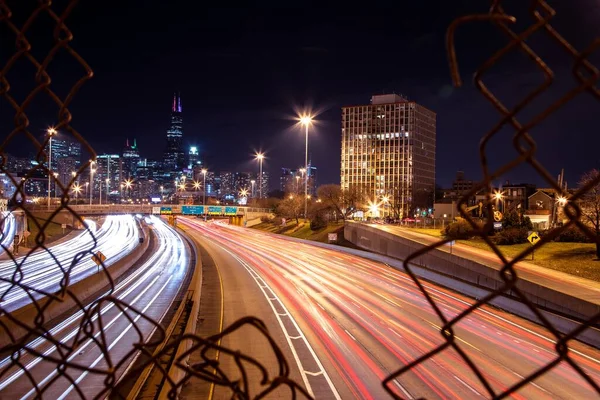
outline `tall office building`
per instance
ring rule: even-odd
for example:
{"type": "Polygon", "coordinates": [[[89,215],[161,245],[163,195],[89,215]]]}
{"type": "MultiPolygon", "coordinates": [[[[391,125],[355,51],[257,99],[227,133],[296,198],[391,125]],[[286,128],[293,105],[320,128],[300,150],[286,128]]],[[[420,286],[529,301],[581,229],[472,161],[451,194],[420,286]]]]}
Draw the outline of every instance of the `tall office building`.
{"type": "Polygon", "coordinates": [[[341,186],[346,190],[359,190],[367,200],[375,204],[381,203],[383,196],[388,197],[392,213],[399,217],[406,217],[414,209],[432,204],[435,182],[436,122],[436,114],[415,102],[394,94],[373,96],[369,105],[350,106],[342,108],[341,186]]]}
{"type": "MultiPolygon", "coordinates": [[[[52,171],[56,174],[56,178],[65,186],[72,178],[72,173],[77,172],[81,165],[81,144],[77,141],[68,137],[63,134],[58,134],[53,137],[51,143],[52,151],[51,158],[51,165],[52,171]]],[[[46,146],[45,151],[49,151],[48,146],[46,146]]]]}
{"type": "MultiPolygon", "coordinates": [[[[300,168],[295,169],[287,168],[281,168],[280,183],[279,189],[285,193],[304,193],[305,188],[304,175],[304,169],[300,168]]],[[[312,196],[316,196],[317,184],[317,168],[309,164],[308,185],[308,194],[312,196]]]]}
{"type": "Polygon", "coordinates": [[[178,176],[182,172],[185,167],[185,154],[182,141],[183,135],[183,124],[181,100],[179,94],[175,94],[173,100],[171,115],[171,125],[167,132],[167,143],[164,155],[164,165],[163,165],[165,176],[168,174],[171,180],[178,176]]]}
{"type": "Polygon", "coordinates": [[[126,145],[123,150],[122,155],[123,159],[122,161],[123,179],[133,179],[137,177],[137,169],[140,162],[140,155],[138,150],[137,145],[136,139],[133,139],[133,144],[130,145],[128,138],[126,141],[126,145]]]}
{"type": "Polygon", "coordinates": [[[94,181],[93,190],[96,198],[101,191],[103,201],[111,197],[115,197],[120,195],[122,191],[120,186],[123,182],[122,160],[118,154],[102,154],[97,156],[96,161],[96,170],[93,177],[94,181]],[[100,189],[100,184],[103,187],[100,189]]]}

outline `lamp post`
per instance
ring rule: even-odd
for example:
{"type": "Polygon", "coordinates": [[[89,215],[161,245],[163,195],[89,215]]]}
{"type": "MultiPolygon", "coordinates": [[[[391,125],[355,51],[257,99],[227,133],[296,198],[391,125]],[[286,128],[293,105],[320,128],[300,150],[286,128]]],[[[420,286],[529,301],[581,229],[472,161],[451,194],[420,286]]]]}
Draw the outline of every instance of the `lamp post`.
{"type": "Polygon", "coordinates": [[[296,194],[298,194],[299,190],[299,184],[300,176],[296,175],[295,177],[296,181],[296,194]]]}
{"type": "Polygon", "coordinates": [[[385,216],[386,207],[389,203],[389,196],[384,196],[382,197],[383,207],[383,218],[385,219],[386,214],[385,216]]]}
{"type": "Polygon", "coordinates": [[[106,178],[106,203],[108,206],[109,202],[109,195],[110,189],[109,191],[110,178],[106,178]]]}
{"type": "Polygon", "coordinates": [[[87,197],[89,185],[89,182],[86,182],[85,185],[85,194],[87,197]]]}
{"type": "Polygon", "coordinates": [[[54,175],[55,181],[55,197],[58,197],[58,192],[57,194],[58,188],[56,184],[57,178],[59,174],[57,173],[59,172],[56,172],[52,175],[54,175]]]}
{"type": "Polygon", "coordinates": [[[92,160],[90,160],[90,183],[89,181],[90,187],[90,205],[92,205],[93,201],[93,176],[94,170],[93,166],[95,162],[92,160]]]}
{"type": "Polygon", "coordinates": [[[305,222],[307,219],[307,212],[308,190],[308,177],[309,173],[308,168],[308,130],[309,126],[312,122],[312,117],[309,115],[305,115],[300,118],[301,123],[305,128],[305,174],[306,172],[305,179],[305,208],[304,212],[305,222]]]}
{"type": "Polygon", "coordinates": [[[73,191],[75,194],[75,202],[77,205],[78,201],[78,195],[81,191],[81,186],[79,184],[75,184],[73,187],[73,191]]]}
{"type": "Polygon", "coordinates": [[[262,165],[264,157],[264,154],[262,153],[257,153],[256,156],[257,161],[258,159],[259,165],[259,199],[262,199],[262,190],[263,182],[262,165]]]}
{"type": "Polygon", "coordinates": [[[495,192],[494,195],[495,200],[496,198],[497,203],[497,205],[499,201],[502,205],[502,212],[504,212],[504,209],[503,196],[502,192],[495,192]]]}
{"type": "Polygon", "coordinates": [[[161,203],[163,202],[164,196],[164,186],[161,185],[160,187],[161,195],[161,203]]]}
{"type": "Polygon", "coordinates": [[[99,205],[103,204],[102,203],[102,182],[100,179],[99,184],[99,205]]]}
{"type": "Polygon", "coordinates": [[[193,182],[193,186],[195,190],[195,195],[197,198],[197,192],[200,186],[200,182],[194,180],[193,182]]]}
{"type": "Polygon", "coordinates": [[[202,169],[201,171],[203,175],[203,205],[206,205],[206,177],[207,169],[202,169]]]}
{"type": "Polygon", "coordinates": [[[255,189],[254,187],[256,182],[255,180],[251,180],[251,196],[254,200],[255,196],[255,189]]]}
{"type": "Polygon", "coordinates": [[[52,171],[51,173],[52,165],[52,137],[57,134],[57,132],[54,128],[50,128],[46,131],[49,137],[49,147],[48,170],[48,194],[47,203],[48,209],[50,209],[51,201],[51,179],[52,171]]]}

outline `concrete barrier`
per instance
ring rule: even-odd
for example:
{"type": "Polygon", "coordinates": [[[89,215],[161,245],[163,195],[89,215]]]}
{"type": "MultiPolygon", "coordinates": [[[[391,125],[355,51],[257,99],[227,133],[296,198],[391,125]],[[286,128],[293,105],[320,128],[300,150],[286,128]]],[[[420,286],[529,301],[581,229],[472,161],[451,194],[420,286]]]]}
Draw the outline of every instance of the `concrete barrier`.
{"type": "MultiPolygon", "coordinates": [[[[504,284],[500,276],[499,271],[489,266],[436,249],[416,258],[412,262],[416,265],[428,269],[455,279],[487,290],[498,291],[504,284]]],[[[540,308],[578,320],[586,320],[600,312],[599,305],[541,285],[519,277],[515,286],[533,303],[540,308]]],[[[398,236],[367,225],[347,221],[344,228],[344,237],[348,240],[361,248],[397,259],[403,260],[416,251],[422,249],[424,245],[403,237],[398,236]]],[[[514,299],[517,298],[513,290],[503,292],[503,294],[514,299]]]]}
{"type": "MultiPolygon", "coordinates": [[[[5,350],[16,343],[20,347],[19,341],[32,330],[24,328],[21,324],[31,327],[35,327],[35,321],[42,314],[44,319],[43,323],[47,324],[56,318],[73,309],[78,308],[74,298],[67,294],[58,300],[45,297],[37,300],[38,308],[32,303],[11,311],[8,315],[4,314],[0,316],[0,351],[5,350]],[[16,323],[13,318],[21,323],[16,323]]],[[[144,226],[141,232],[145,238],[143,242],[127,255],[113,264],[106,266],[106,270],[87,277],[69,286],[69,291],[75,295],[79,301],[85,304],[91,301],[100,293],[108,289],[109,282],[106,276],[107,271],[110,275],[114,282],[135,263],[139,260],[147,250],[151,240],[148,227],[144,226]]]]}

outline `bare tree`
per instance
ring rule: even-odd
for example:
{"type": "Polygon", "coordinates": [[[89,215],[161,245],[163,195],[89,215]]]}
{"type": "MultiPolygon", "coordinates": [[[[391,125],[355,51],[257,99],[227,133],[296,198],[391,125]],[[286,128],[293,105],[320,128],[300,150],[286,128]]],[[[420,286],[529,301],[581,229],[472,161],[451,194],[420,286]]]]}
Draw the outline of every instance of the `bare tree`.
{"type": "Polygon", "coordinates": [[[299,223],[299,218],[304,208],[304,202],[302,196],[297,196],[289,195],[280,202],[277,207],[277,214],[282,217],[289,218],[295,218],[298,225],[299,223]]]}
{"type": "Polygon", "coordinates": [[[597,169],[593,169],[582,176],[580,183],[580,188],[594,181],[597,183],[585,193],[581,198],[579,205],[581,209],[582,221],[595,230],[596,236],[596,257],[600,260],[600,184],[598,181],[600,173],[597,169]]]}
{"type": "Polygon", "coordinates": [[[363,198],[362,194],[354,188],[347,190],[342,190],[340,185],[333,184],[321,185],[317,190],[318,198],[322,201],[323,205],[332,208],[336,214],[336,221],[338,216],[346,218],[362,206],[363,198]]]}

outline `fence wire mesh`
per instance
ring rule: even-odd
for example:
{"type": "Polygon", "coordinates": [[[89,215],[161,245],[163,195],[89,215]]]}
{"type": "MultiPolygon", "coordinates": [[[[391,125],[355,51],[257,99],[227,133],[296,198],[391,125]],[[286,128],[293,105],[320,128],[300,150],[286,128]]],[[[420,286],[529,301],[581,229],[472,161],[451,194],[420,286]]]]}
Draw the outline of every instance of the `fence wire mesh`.
{"type": "MultiPolygon", "coordinates": [[[[21,379],[32,397],[51,398],[53,387],[67,381],[80,398],[90,397],[78,378],[82,373],[103,376],[102,387],[95,389],[95,398],[127,396],[116,392],[122,371],[136,354],[145,356],[127,375],[136,375],[151,365],[164,377],[168,398],[176,398],[179,390],[190,380],[197,379],[229,388],[233,398],[263,398],[281,387],[288,387],[291,398],[310,396],[302,386],[290,378],[290,368],[283,353],[260,320],[250,317],[237,321],[217,335],[206,337],[186,334],[170,340],[163,326],[115,294],[116,285],[101,259],[100,264],[108,289],[92,301],[80,297],[72,288],[72,277],[79,263],[93,255],[97,244],[96,233],[70,205],[78,182],[89,171],[96,156],[94,149],[71,124],[72,118],[69,108],[81,86],[93,76],[92,70],[70,44],[73,36],[66,23],[77,1],[71,0],[57,15],[51,1],[39,1],[24,22],[18,27],[6,0],[0,0],[0,26],[12,36],[15,47],[0,71],[0,96],[14,111],[14,129],[7,134],[0,146],[0,169],[16,189],[11,201],[15,210],[34,225],[35,234],[25,255],[20,256],[10,237],[0,237],[4,258],[0,275],[0,357],[0,381],[21,379]],[[66,132],[92,157],[67,180],[56,179],[48,162],[49,134],[41,142],[31,131],[28,110],[39,97],[50,99],[57,109],[56,131],[66,132]],[[67,213],[82,226],[87,226],[88,245],[71,255],[67,261],[58,258],[49,246],[47,234],[59,213],[67,213]],[[220,344],[222,338],[245,327],[256,329],[270,344],[278,363],[276,376],[270,376],[267,367],[241,349],[229,349],[220,344]],[[105,332],[108,322],[103,320],[102,309],[115,306],[132,325],[138,342],[115,357],[105,332]],[[60,51],[69,54],[72,62],[81,67],[82,75],[62,98],[53,89],[48,67],[60,51]],[[60,195],[53,200],[43,221],[30,210],[26,185],[44,176],[60,195]],[[22,176],[13,175],[7,165],[8,147],[18,140],[25,140],[37,156],[37,164],[22,176]],[[34,87],[21,102],[13,96],[8,76],[22,62],[35,68],[34,87]],[[40,252],[45,255],[50,268],[61,272],[52,285],[40,289],[32,278],[27,262],[40,252]],[[53,45],[43,57],[37,56],[29,32],[42,19],[53,21],[53,45]],[[57,331],[51,310],[68,301],[74,304],[72,325],[77,327],[72,335],[66,339],[57,331]],[[103,362],[92,367],[77,362],[76,355],[81,353],[83,344],[91,342],[101,350],[103,362]],[[229,377],[214,356],[216,352],[232,357],[239,369],[239,377],[229,377]],[[171,376],[161,360],[182,348],[186,349],[173,358],[173,365],[184,373],[178,378],[171,376]],[[252,393],[247,371],[249,367],[259,369],[261,377],[260,389],[252,393]],[[55,373],[47,378],[31,370],[40,359],[55,373]],[[29,305],[26,313],[14,313],[15,298],[29,305]],[[203,362],[190,365],[186,362],[192,353],[199,354],[203,362]],[[148,324],[156,333],[150,338],[138,326],[148,324]]],[[[584,91],[600,100],[600,91],[595,85],[600,72],[588,59],[600,44],[598,39],[582,52],[576,49],[550,25],[555,12],[544,0],[531,0],[529,11],[535,22],[519,34],[510,28],[516,17],[504,12],[501,0],[495,0],[488,14],[464,16],[454,21],[448,29],[447,44],[452,78],[456,86],[462,86],[454,46],[454,33],[460,26],[477,21],[489,22],[505,35],[508,42],[480,67],[474,77],[475,86],[502,116],[498,123],[482,137],[479,153],[484,180],[459,201],[459,207],[481,190],[491,193],[492,182],[519,165],[528,164],[558,193],[570,198],[564,212],[569,222],[552,230],[531,248],[509,261],[487,235],[492,228],[492,220],[482,226],[470,215],[462,211],[462,215],[505,265],[499,273],[505,285],[479,300],[454,318],[448,319],[411,268],[411,261],[447,242],[443,241],[412,254],[404,263],[404,267],[442,322],[441,334],[445,342],[395,371],[382,383],[391,396],[398,398],[390,383],[441,352],[452,349],[458,353],[484,386],[490,398],[504,398],[516,392],[562,362],[566,362],[600,394],[600,387],[569,355],[569,342],[589,327],[598,324],[600,313],[592,317],[567,334],[561,334],[516,285],[520,275],[514,265],[571,227],[576,226],[595,242],[598,234],[582,218],[581,205],[587,194],[600,187],[600,175],[594,175],[572,195],[567,193],[536,158],[536,142],[528,132],[584,91]],[[461,347],[454,331],[454,327],[477,309],[508,292],[520,299],[555,338],[556,358],[501,392],[496,392],[476,364],[461,347]],[[539,69],[545,81],[510,109],[500,102],[484,82],[485,73],[508,53],[522,51],[539,69]],[[517,114],[553,84],[554,73],[526,42],[535,33],[544,33],[573,58],[573,75],[579,84],[529,121],[518,121],[517,114]],[[490,140],[508,126],[515,131],[512,142],[516,151],[515,158],[501,167],[490,170],[487,154],[490,140]]],[[[11,223],[6,215],[3,219],[3,229],[11,223]]],[[[5,47],[10,41],[3,38],[0,47],[5,47]]],[[[488,201],[488,215],[493,212],[488,201]]]]}
{"type": "MultiPolygon", "coordinates": [[[[596,38],[588,48],[580,52],[550,24],[556,14],[555,10],[544,0],[533,0],[529,2],[529,12],[534,22],[520,33],[510,28],[516,21],[516,17],[504,11],[501,0],[492,0],[489,13],[467,15],[454,20],[447,32],[447,49],[452,80],[457,87],[462,86],[454,40],[455,32],[463,25],[478,22],[489,22],[506,37],[507,43],[484,62],[474,74],[474,84],[483,97],[501,114],[501,118],[493,128],[482,136],[479,148],[479,154],[483,180],[459,200],[458,209],[462,217],[468,221],[475,233],[489,246],[504,265],[500,272],[503,286],[478,300],[454,318],[448,319],[412,269],[410,263],[418,257],[451,241],[445,240],[415,252],[404,261],[404,267],[436,313],[442,323],[440,332],[444,342],[393,373],[384,380],[384,385],[390,395],[397,398],[390,385],[394,380],[442,352],[453,349],[473,372],[485,389],[490,398],[498,399],[508,397],[554,368],[562,362],[566,362],[600,395],[600,385],[582,369],[570,356],[569,343],[588,328],[596,325],[600,319],[600,313],[593,316],[568,333],[562,334],[517,285],[519,274],[516,264],[521,261],[571,227],[576,226],[595,244],[599,240],[597,230],[582,218],[582,207],[588,194],[597,190],[600,183],[600,174],[592,173],[574,194],[568,194],[536,157],[537,144],[529,132],[581,93],[588,93],[600,101],[600,92],[595,85],[600,74],[598,70],[587,58],[600,46],[600,40],[596,38]],[[491,384],[475,361],[465,352],[455,333],[455,327],[484,305],[489,304],[496,298],[509,293],[519,299],[535,316],[554,338],[555,342],[556,357],[550,362],[501,391],[495,391],[491,384]],[[569,199],[564,209],[568,221],[562,226],[552,229],[534,245],[509,260],[491,239],[489,234],[493,229],[493,218],[488,218],[485,225],[464,210],[468,200],[481,191],[491,194],[493,182],[522,164],[528,164],[558,195],[569,199]],[[523,52],[538,69],[544,81],[511,108],[502,103],[484,82],[487,72],[511,52],[523,52]],[[542,58],[528,45],[527,40],[543,32],[572,58],[572,69],[577,85],[528,121],[520,122],[516,115],[545,92],[554,82],[555,74],[542,58]],[[512,141],[516,154],[512,160],[492,170],[489,164],[490,140],[500,134],[500,130],[508,127],[515,131],[512,141]]],[[[487,201],[487,215],[493,215],[492,201],[487,201]]]]}

